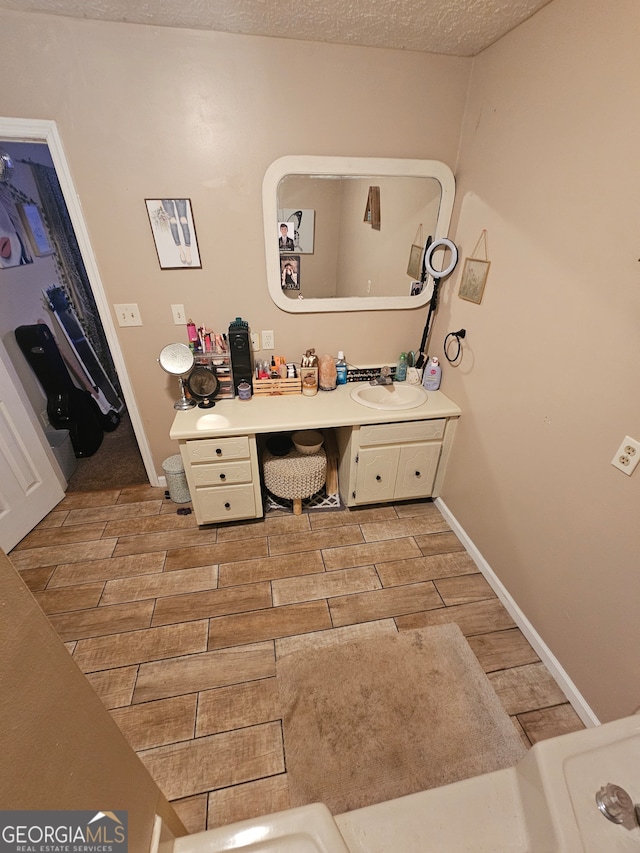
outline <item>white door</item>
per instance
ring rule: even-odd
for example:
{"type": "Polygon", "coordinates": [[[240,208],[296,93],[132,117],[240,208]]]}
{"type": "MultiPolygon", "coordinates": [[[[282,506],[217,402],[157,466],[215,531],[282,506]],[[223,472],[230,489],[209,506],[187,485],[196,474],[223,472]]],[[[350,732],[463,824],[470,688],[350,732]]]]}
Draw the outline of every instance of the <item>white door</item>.
{"type": "Polygon", "coordinates": [[[43,433],[34,426],[5,362],[7,352],[0,344],[0,547],[7,553],[49,512],[63,499],[64,493],[61,483],[45,448],[43,433]]]}

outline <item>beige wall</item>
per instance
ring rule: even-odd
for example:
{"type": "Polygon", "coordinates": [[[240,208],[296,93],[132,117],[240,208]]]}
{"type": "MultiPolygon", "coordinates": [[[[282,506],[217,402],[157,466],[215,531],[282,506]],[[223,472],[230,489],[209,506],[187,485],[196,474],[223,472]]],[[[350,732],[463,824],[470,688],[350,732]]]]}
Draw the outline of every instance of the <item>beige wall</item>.
{"type": "Polygon", "coordinates": [[[41,609],[4,553],[0,549],[0,637],[0,730],[2,734],[2,765],[4,770],[0,777],[0,800],[3,809],[127,810],[128,814],[129,846],[130,853],[143,853],[149,849],[155,814],[159,814],[173,835],[183,835],[185,831],[172,808],[124,737],[51,626],[41,609]]]}
{"type": "Polygon", "coordinates": [[[471,61],[412,53],[87,21],[0,11],[0,72],[12,84],[3,88],[1,114],[14,117],[55,119],[83,208],[109,304],[138,302],[144,326],[117,330],[158,474],[163,459],[177,450],[168,437],[178,385],[155,362],[162,345],[187,338],[184,329],[174,326],[169,305],[180,302],[193,319],[222,332],[240,314],[254,330],[274,329],[277,352],[297,361],[308,347],[336,354],[342,348],[352,362],[389,362],[401,351],[418,346],[425,311],[347,315],[290,315],[278,310],[267,295],[264,258],[261,189],[266,167],[284,154],[328,154],[441,159],[451,166],[456,155],[471,61]],[[203,269],[160,271],[143,199],[184,196],[191,198],[203,269]]]}
{"type": "Polygon", "coordinates": [[[459,270],[445,286],[432,341],[440,354],[446,332],[467,328],[463,362],[456,370],[445,363],[442,388],[464,409],[443,497],[602,721],[630,714],[640,705],[640,682],[637,653],[640,643],[640,471],[630,479],[609,464],[625,433],[640,440],[640,315],[638,206],[640,197],[638,158],[640,84],[639,9],[636,0],[616,0],[605,7],[594,0],[555,0],[536,16],[475,59],[457,174],[457,226],[453,228],[464,260],[486,228],[491,267],[482,304],[476,305],[458,298],[459,270]]]}
{"type": "Polygon", "coordinates": [[[461,247],[460,267],[444,287],[430,347],[440,354],[445,333],[463,326],[468,330],[461,367],[444,366],[443,390],[464,408],[444,498],[602,721],[626,715],[640,705],[640,684],[635,654],[640,639],[639,506],[640,472],[629,479],[608,464],[625,433],[640,439],[639,408],[638,171],[640,56],[636,42],[639,15],[635,0],[616,0],[604,7],[591,0],[557,0],[473,61],[408,53],[0,13],[0,67],[6,80],[0,112],[10,116],[57,120],[110,303],[138,301],[145,326],[117,330],[157,466],[175,449],[167,437],[176,389],[154,362],[161,347],[183,332],[172,324],[168,305],[179,301],[196,320],[222,330],[239,313],[257,330],[274,328],[277,351],[294,358],[310,345],[333,353],[342,348],[352,362],[384,361],[418,345],[425,311],[295,317],[281,312],[266,297],[260,184],[268,163],[287,153],[423,157],[443,160],[456,171],[458,184],[455,236],[461,247]],[[181,195],[191,197],[204,269],[159,271],[142,199],[181,195]],[[462,263],[485,227],[492,268],[480,307],[456,296],[462,263]],[[470,72],[473,67],[459,161],[455,162],[470,72]],[[280,81],[290,81],[296,94],[282,96],[280,81]]]}
{"type": "MultiPolygon", "coordinates": [[[[346,180],[342,189],[341,206],[341,235],[338,254],[338,296],[395,296],[406,297],[410,295],[411,281],[406,272],[411,247],[421,226],[423,230],[422,245],[428,236],[435,233],[441,196],[441,187],[438,181],[428,178],[379,178],[375,180],[380,192],[381,205],[381,226],[379,230],[363,224],[363,214],[366,209],[371,179],[346,180]]],[[[410,349],[418,349],[420,337],[410,349]]],[[[398,353],[394,353],[393,362],[397,359],[398,353]]]]}

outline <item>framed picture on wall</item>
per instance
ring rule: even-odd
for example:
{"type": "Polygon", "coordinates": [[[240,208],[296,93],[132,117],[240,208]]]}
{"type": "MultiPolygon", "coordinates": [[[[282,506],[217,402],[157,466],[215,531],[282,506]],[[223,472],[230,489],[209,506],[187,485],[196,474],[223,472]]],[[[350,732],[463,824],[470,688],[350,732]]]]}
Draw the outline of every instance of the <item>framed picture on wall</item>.
{"type": "Polygon", "coordinates": [[[458,293],[459,297],[465,300],[480,304],[482,299],[484,290],[490,266],[491,261],[473,258],[466,258],[461,279],[458,293]]]}
{"type": "Polygon", "coordinates": [[[29,203],[18,203],[16,206],[26,233],[35,255],[39,257],[50,255],[54,253],[54,249],[50,242],[50,238],[38,205],[29,203]]]}
{"type": "Polygon", "coordinates": [[[146,205],[159,262],[161,269],[200,269],[201,265],[190,199],[145,199],[146,205]]]}

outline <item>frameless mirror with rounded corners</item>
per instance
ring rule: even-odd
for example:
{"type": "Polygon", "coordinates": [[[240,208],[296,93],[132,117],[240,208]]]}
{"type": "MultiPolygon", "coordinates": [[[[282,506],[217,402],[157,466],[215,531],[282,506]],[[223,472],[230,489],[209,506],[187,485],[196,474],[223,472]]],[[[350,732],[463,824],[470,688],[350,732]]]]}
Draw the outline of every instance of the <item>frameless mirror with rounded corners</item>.
{"type": "Polygon", "coordinates": [[[432,298],[433,282],[429,278],[422,287],[419,282],[423,249],[428,236],[438,240],[447,236],[455,193],[455,179],[449,167],[441,161],[308,156],[279,157],[267,170],[263,183],[263,209],[268,288],[275,305],[288,312],[331,312],[420,308],[432,298]]]}

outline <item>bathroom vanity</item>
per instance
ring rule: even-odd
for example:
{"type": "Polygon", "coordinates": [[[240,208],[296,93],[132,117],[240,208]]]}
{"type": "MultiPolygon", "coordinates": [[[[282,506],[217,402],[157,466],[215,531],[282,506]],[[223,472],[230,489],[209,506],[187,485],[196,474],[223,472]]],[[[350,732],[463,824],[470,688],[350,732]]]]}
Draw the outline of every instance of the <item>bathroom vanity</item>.
{"type": "Polygon", "coordinates": [[[254,397],[247,401],[237,399],[217,401],[214,409],[195,408],[177,412],[169,436],[178,441],[197,523],[204,524],[262,517],[263,505],[259,455],[260,437],[268,434],[306,429],[334,429],[338,451],[339,490],[342,502],[347,506],[438,496],[441,490],[460,408],[440,391],[427,392],[425,401],[410,408],[374,408],[355,401],[356,382],[310,397],[302,395],[254,397]]]}

